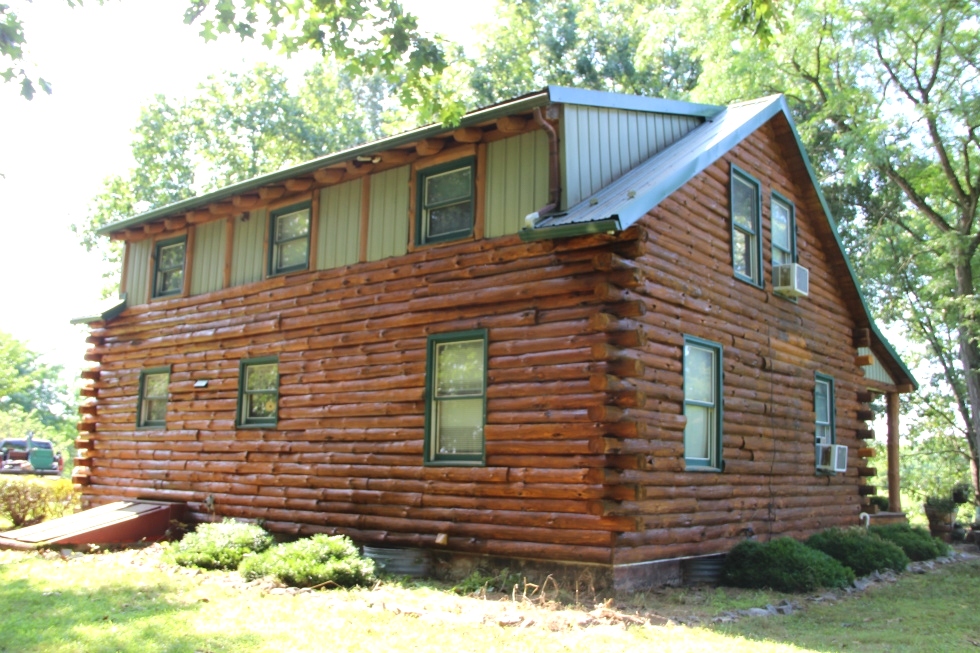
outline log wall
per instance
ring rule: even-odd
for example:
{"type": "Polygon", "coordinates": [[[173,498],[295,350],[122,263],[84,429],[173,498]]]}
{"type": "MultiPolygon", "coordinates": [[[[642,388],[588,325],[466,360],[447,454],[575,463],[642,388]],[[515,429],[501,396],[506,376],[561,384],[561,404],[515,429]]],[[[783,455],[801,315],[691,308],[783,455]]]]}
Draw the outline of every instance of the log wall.
{"type": "Polygon", "coordinates": [[[616,537],[615,564],[726,551],[751,532],[762,540],[781,535],[801,537],[826,527],[857,524],[865,473],[872,473],[858,453],[866,427],[857,412],[867,407],[857,397],[865,384],[852,342],[855,325],[835,280],[834,259],[839,257],[825,243],[815,197],[805,177],[791,175],[792,162],[785,159],[771,124],[759,130],[643,218],[644,235],[638,257],[630,263],[643,279],[628,295],[646,307],[645,314],[629,322],[641,329],[647,342],[632,352],[646,366],[638,378],[617,380],[646,394],[644,407],[624,409],[619,424],[637,421],[643,437],[616,439],[613,445],[633,458],[607,480],[621,487],[621,500],[606,503],[606,514],[635,517],[639,528],[616,537]],[[684,471],[683,441],[682,347],[685,333],[723,345],[723,473],[684,471]],[[732,272],[728,182],[732,163],[756,178],[762,186],[763,289],[735,279],[732,272]],[[777,191],[796,204],[799,262],[810,270],[810,295],[793,302],[772,293],[770,226],[770,192],[777,191]],[[849,446],[848,468],[845,474],[825,475],[815,472],[814,383],[817,372],[832,376],[835,382],[837,443],[849,446]]]}
{"type": "Polygon", "coordinates": [[[291,275],[193,297],[160,300],[128,309],[115,320],[93,327],[91,359],[100,362],[87,395],[96,395],[81,424],[79,475],[88,505],[133,498],[186,501],[196,519],[227,516],[264,520],[271,529],[290,533],[343,532],[362,542],[434,546],[437,535],[448,534],[448,549],[477,553],[610,563],[615,534],[636,527],[634,518],[604,513],[608,459],[602,429],[589,414],[611,401],[611,394],[590,384],[590,377],[612,373],[625,363],[604,347],[615,348],[616,334],[600,328],[599,315],[634,314],[638,307],[606,298],[610,282],[595,260],[636,244],[637,231],[616,238],[600,236],[526,244],[514,236],[430,248],[401,257],[336,269],[291,275]],[[429,334],[487,328],[489,350],[485,468],[422,466],[426,340],[429,334]],[[276,429],[235,429],[239,359],[278,355],[280,379],[279,421],[276,429]],[[139,370],[167,365],[172,368],[166,430],[135,428],[139,370]]]}

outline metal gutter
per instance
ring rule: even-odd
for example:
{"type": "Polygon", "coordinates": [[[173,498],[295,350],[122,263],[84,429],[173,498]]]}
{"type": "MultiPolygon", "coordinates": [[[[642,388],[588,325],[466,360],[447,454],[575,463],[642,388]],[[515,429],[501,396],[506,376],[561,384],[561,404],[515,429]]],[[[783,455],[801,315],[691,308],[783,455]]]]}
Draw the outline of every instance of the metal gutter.
{"type": "Polygon", "coordinates": [[[589,222],[575,223],[537,229],[533,228],[522,229],[519,234],[522,241],[527,242],[551,239],[563,238],[600,233],[609,233],[622,231],[618,217],[613,216],[607,219],[589,222]]]}
{"type": "Polygon", "coordinates": [[[104,302],[103,307],[95,313],[91,315],[74,318],[70,320],[70,324],[90,324],[90,323],[110,320],[120,314],[126,307],[126,302],[125,297],[120,299],[114,298],[108,302],[104,302]]]}

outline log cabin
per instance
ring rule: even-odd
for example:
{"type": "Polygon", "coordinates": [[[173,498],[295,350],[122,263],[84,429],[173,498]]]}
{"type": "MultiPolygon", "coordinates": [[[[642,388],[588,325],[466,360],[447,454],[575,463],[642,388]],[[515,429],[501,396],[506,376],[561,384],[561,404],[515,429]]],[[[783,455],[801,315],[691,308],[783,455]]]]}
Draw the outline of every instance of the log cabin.
{"type": "MultiPolygon", "coordinates": [[[[621,590],[679,578],[685,561],[720,555],[746,537],[804,536],[828,527],[856,524],[873,488],[871,400],[887,394],[889,438],[897,453],[899,393],[914,391],[917,382],[872,319],[783,96],[772,96],[725,107],[553,87],[467,114],[457,127],[431,126],[333,154],[110,224],[101,232],[125,245],[120,300],[79,321],[91,328],[74,479],[89,507],[121,499],[184,502],[192,519],[241,518],[283,534],[342,533],[365,545],[421,549],[451,556],[585,566],[621,590]]],[[[899,510],[897,464],[892,469],[893,509],[899,510]]]]}

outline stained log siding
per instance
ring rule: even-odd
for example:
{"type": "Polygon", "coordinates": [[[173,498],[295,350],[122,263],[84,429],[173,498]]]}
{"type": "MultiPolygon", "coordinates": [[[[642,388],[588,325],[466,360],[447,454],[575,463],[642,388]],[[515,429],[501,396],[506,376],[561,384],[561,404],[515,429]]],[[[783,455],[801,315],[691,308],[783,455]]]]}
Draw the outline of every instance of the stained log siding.
{"type": "Polygon", "coordinates": [[[639,306],[605,298],[612,279],[628,286],[634,281],[598,270],[596,260],[636,246],[634,229],[620,237],[592,236],[557,242],[522,243],[516,235],[435,247],[403,256],[335,269],[277,277],[246,286],[132,307],[108,324],[94,325],[91,341],[100,362],[92,388],[98,402],[82,426],[80,473],[88,506],[130,498],[187,501],[193,518],[206,519],[211,499],[215,515],[261,519],[273,530],[292,533],[343,532],[362,542],[434,547],[437,534],[447,533],[449,550],[570,561],[610,563],[615,534],[636,528],[635,517],[606,513],[608,467],[619,460],[606,454],[605,431],[589,413],[624,397],[593,386],[590,378],[629,370],[631,363],[615,354],[620,336],[598,316],[635,315],[639,306]],[[424,385],[428,334],[488,328],[486,467],[423,466],[424,385]],[[235,428],[239,359],[278,355],[280,379],[279,420],[276,429],[235,428]],[[166,429],[135,428],[139,370],[167,365],[171,370],[166,429]]]}
{"type": "MultiPolygon", "coordinates": [[[[830,242],[812,188],[796,182],[806,179],[791,172],[798,162],[785,160],[772,123],[756,132],[642,219],[643,237],[639,255],[631,262],[643,280],[622,299],[639,301],[647,310],[629,323],[640,326],[647,342],[635,348],[633,355],[645,365],[642,376],[625,382],[646,394],[646,404],[614,414],[617,429],[635,421],[641,437],[611,438],[609,444],[624,456],[620,469],[608,472],[607,482],[620,488],[620,499],[604,502],[604,514],[636,518],[639,528],[616,536],[614,564],[725,552],[752,531],[759,540],[782,535],[802,537],[822,528],[856,524],[866,463],[858,457],[858,431],[867,427],[858,418],[858,392],[865,387],[862,370],[855,362],[856,349],[850,345],[855,326],[835,278],[836,257],[824,242],[830,242]],[[686,472],[683,453],[683,335],[688,334],[723,345],[723,472],[686,472]],[[728,185],[731,163],[758,179],[762,192],[762,243],[765,287],[760,289],[733,277],[728,185]],[[770,206],[772,190],[796,204],[799,262],[810,270],[810,295],[793,302],[772,293],[770,206]],[[835,382],[837,443],[849,446],[848,470],[841,475],[819,475],[815,469],[814,383],[817,372],[832,376],[835,382]]],[[[594,379],[592,385],[602,387],[621,380],[594,379]]]]}

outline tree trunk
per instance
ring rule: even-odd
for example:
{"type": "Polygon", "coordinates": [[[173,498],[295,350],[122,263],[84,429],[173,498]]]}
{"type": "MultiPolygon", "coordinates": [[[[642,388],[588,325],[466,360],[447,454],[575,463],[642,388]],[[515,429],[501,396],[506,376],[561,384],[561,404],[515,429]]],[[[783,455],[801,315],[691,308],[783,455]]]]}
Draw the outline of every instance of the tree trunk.
{"type": "MultiPolygon", "coordinates": [[[[959,327],[959,338],[960,358],[967,390],[969,413],[967,417],[967,439],[969,444],[971,464],[970,463],[971,480],[975,491],[974,496],[975,511],[980,512],[980,507],[977,503],[980,492],[980,409],[980,348],[977,344],[976,335],[968,325],[964,323],[959,327]]],[[[974,291],[973,274],[969,259],[964,262],[958,263],[955,270],[957,285],[957,294],[959,298],[973,297],[974,291]]]]}

